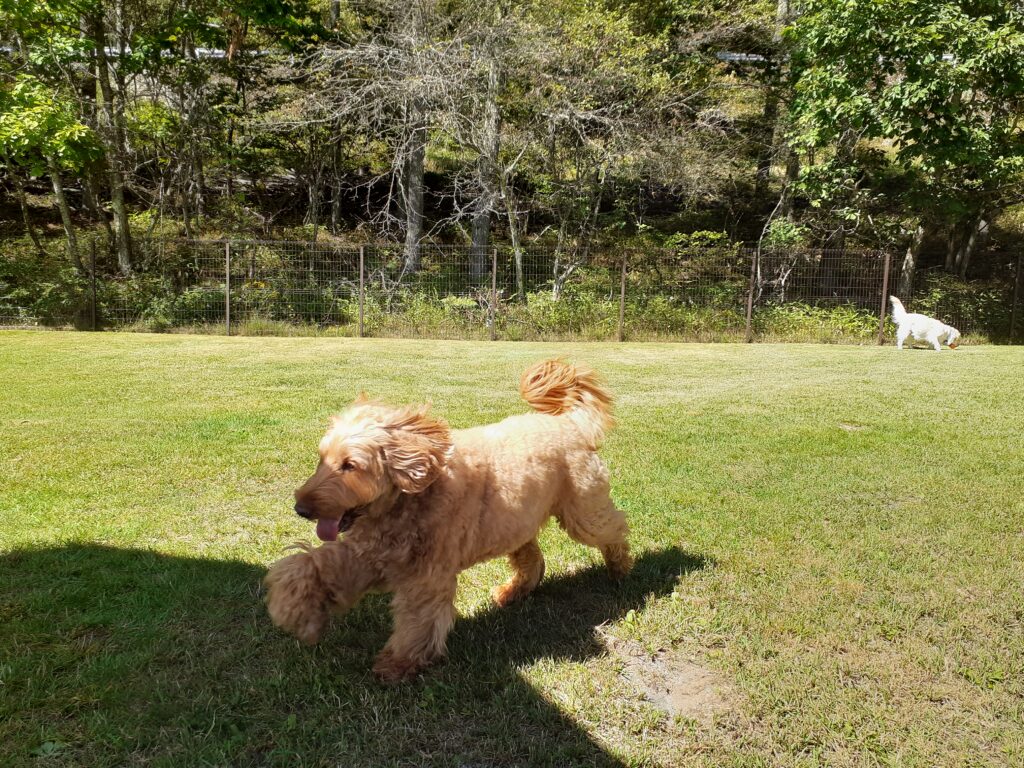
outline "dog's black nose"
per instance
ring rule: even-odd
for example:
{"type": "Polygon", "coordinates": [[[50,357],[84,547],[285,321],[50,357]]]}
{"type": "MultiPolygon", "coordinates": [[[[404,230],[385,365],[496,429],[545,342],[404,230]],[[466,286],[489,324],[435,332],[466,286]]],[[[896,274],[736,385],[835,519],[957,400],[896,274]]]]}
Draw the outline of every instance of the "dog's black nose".
{"type": "Polygon", "coordinates": [[[316,516],[311,507],[298,501],[294,508],[296,513],[302,517],[308,519],[312,519],[316,516]]]}

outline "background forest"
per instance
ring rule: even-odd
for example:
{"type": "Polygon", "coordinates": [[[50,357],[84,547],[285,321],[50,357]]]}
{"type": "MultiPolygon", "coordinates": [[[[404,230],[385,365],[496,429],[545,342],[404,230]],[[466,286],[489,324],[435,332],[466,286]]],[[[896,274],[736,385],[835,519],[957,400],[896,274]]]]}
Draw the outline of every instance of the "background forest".
{"type": "Polygon", "coordinates": [[[489,245],[542,246],[569,268],[586,252],[755,243],[794,248],[892,250],[904,294],[922,269],[946,292],[1009,286],[1024,233],[1024,5],[1003,0],[777,0],[551,0],[532,2],[249,0],[0,0],[0,301],[31,305],[88,273],[85,241],[98,242],[101,269],[130,278],[151,238],[241,238],[400,245],[404,273],[417,273],[424,243],[466,246],[475,278],[487,272],[489,245]]]}

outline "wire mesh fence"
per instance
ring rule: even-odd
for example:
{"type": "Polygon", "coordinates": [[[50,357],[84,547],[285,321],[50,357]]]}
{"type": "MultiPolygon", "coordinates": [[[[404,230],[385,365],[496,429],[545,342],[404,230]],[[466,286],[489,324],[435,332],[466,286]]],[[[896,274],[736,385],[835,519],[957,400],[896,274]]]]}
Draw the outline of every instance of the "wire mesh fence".
{"type": "MultiPolygon", "coordinates": [[[[897,283],[899,263],[885,252],[814,249],[757,249],[738,247],[667,249],[573,249],[498,246],[483,248],[422,244],[412,251],[399,244],[351,246],[294,241],[150,239],[136,242],[131,274],[121,273],[113,257],[93,247],[84,269],[64,274],[62,285],[48,284],[44,296],[14,291],[0,298],[0,327],[74,326],[80,328],[280,335],[325,334],[353,336],[523,340],[575,340],[815,341],[868,343],[881,340],[888,295],[897,283]]],[[[959,296],[946,276],[922,271],[906,301],[908,308],[941,317],[966,333],[981,333],[1005,341],[1013,336],[1020,290],[1005,280],[983,290],[965,289],[959,296]]]]}

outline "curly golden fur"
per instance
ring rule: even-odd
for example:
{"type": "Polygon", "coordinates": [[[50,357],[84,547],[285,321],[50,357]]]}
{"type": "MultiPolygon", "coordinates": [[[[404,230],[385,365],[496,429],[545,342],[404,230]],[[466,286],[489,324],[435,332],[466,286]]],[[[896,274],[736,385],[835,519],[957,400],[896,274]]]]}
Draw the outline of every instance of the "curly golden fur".
{"type": "Polygon", "coordinates": [[[383,681],[398,681],[414,675],[444,654],[447,635],[455,618],[454,600],[458,573],[476,563],[507,554],[514,575],[492,593],[501,606],[527,596],[544,576],[544,559],[536,539],[543,524],[553,515],[571,538],[600,550],[612,575],[622,577],[632,568],[625,517],[610,499],[608,471],[596,452],[611,424],[611,397],[591,371],[556,359],[532,365],[522,376],[519,392],[534,411],[489,425],[454,431],[428,414],[427,406],[395,408],[360,397],[333,421],[319,445],[320,460],[316,471],[295,493],[297,513],[317,522],[317,535],[326,542],[320,547],[305,545],[273,565],[266,576],[268,610],[273,622],[309,645],[321,639],[331,613],[345,612],[370,590],[392,592],[393,632],[372,668],[383,681]]]}

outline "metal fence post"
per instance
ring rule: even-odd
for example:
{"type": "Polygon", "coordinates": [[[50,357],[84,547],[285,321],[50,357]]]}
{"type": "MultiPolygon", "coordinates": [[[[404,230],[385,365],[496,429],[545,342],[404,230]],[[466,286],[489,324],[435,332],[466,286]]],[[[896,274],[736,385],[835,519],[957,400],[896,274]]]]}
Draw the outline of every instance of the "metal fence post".
{"type": "Polygon", "coordinates": [[[491,289],[491,298],[489,310],[490,340],[495,341],[497,337],[496,330],[497,298],[497,255],[498,251],[497,247],[492,247],[491,289]]]}
{"type": "Polygon", "coordinates": [[[1019,296],[1021,288],[1021,284],[1022,262],[1024,262],[1024,252],[1018,256],[1015,273],[1012,304],[1009,339],[1012,344],[1016,339],[1016,328],[1017,324],[1019,296]]]}
{"type": "Polygon", "coordinates": [[[364,266],[365,260],[365,246],[361,245],[359,248],[359,283],[358,306],[358,338],[364,337],[364,312],[365,290],[365,270],[364,266]]]}
{"type": "Polygon", "coordinates": [[[90,259],[91,297],[90,316],[91,314],[91,330],[95,332],[97,329],[97,304],[96,281],[96,243],[95,238],[91,240],[90,259]]]}
{"type": "Polygon", "coordinates": [[[225,288],[225,335],[231,336],[231,322],[230,279],[231,257],[231,246],[230,241],[225,241],[225,278],[224,282],[225,288]]]}
{"type": "Polygon", "coordinates": [[[624,325],[625,303],[626,287],[627,265],[627,256],[624,251],[621,266],[619,308],[617,337],[617,341],[624,342],[624,325]]]}
{"type": "Polygon", "coordinates": [[[884,345],[884,331],[888,291],[891,260],[891,252],[886,250],[884,260],[884,270],[880,301],[879,314],[878,341],[879,346],[884,345]]]}
{"type": "Polygon", "coordinates": [[[751,258],[751,269],[749,281],[746,306],[745,329],[745,343],[752,343],[753,339],[752,318],[754,294],[757,267],[759,259],[760,247],[753,250],[751,258]]]}

